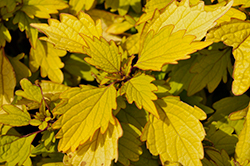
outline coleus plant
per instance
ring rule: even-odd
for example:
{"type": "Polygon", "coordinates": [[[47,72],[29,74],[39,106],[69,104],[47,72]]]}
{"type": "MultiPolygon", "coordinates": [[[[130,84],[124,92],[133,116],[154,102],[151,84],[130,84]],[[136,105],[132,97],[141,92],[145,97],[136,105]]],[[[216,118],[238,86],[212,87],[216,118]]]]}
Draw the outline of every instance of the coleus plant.
{"type": "Polygon", "coordinates": [[[0,5],[1,12],[0,33],[0,78],[1,82],[0,111],[0,164],[5,165],[43,165],[47,166],[58,165],[88,166],[129,165],[183,165],[188,166],[211,165],[250,165],[249,120],[250,116],[247,92],[250,85],[249,68],[249,27],[248,14],[249,0],[220,0],[216,2],[193,0],[148,0],[145,5],[139,0],[100,1],[54,0],[1,0],[0,5]],[[17,31],[16,23],[20,31],[25,31],[31,46],[29,54],[12,55],[6,43],[12,40],[10,30],[17,31]],[[228,86],[226,94],[217,100],[213,100],[221,80],[228,86]],[[41,23],[44,19],[48,19],[48,23],[41,23]],[[102,10],[94,8],[98,4],[102,10]],[[38,30],[42,32],[38,40],[38,30]],[[63,10],[59,15],[57,10],[63,10]]]}

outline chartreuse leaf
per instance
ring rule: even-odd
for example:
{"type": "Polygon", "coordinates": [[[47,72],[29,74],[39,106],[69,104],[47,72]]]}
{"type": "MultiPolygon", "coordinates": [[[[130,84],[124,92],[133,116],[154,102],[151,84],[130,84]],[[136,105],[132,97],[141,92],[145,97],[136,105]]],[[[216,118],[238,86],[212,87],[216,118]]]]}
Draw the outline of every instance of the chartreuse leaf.
{"type": "Polygon", "coordinates": [[[232,68],[231,59],[231,48],[227,47],[225,48],[224,44],[220,43],[221,44],[214,44],[207,50],[205,49],[200,51],[201,54],[205,56],[195,64],[191,68],[190,72],[195,74],[190,83],[188,89],[188,95],[191,96],[197,92],[201,90],[206,86],[207,86],[209,92],[212,93],[222,80],[225,82],[227,81],[227,70],[229,70],[232,68]]]}
{"type": "Polygon", "coordinates": [[[189,0],[184,0],[180,2],[182,3],[178,3],[178,1],[174,1],[169,5],[161,12],[160,13],[157,9],[156,11],[153,18],[144,29],[143,32],[143,36],[147,36],[146,35],[150,30],[154,30],[156,33],[162,28],[167,25],[171,24],[175,25],[175,28],[173,29],[173,33],[178,31],[181,30],[186,29],[186,34],[191,35],[195,35],[196,37],[195,41],[196,40],[201,40],[206,35],[207,31],[216,25],[215,21],[218,19],[229,10],[233,3],[233,0],[229,1],[227,5],[222,7],[222,6],[219,7],[212,11],[205,11],[204,7],[204,3],[205,2],[201,1],[196,5],[190,7],[189,2],[189,0]]]}
{"type": "Polygon", "coordinates": [[[85,47],[84,49],[87,55],[91,56],[90,57],[86,57],[84,60],[90,64],[106,72],[111,73],[116,73],[120,71],[121,63],[121,54],[118,49],[114,41],[110,41],[110,43],[109,43],[102,37],[101,36],[99,41],[99,39],[95,37],[92,40],[90,37],[83,35],[82,36],[88,47],[85,47]]]}
{"type": "Polygon", "coordinates": [[[142,154],[142,150],[140,146],[143,143],[138,139],[141,135],[141,131],[134,126],[130,124],[125,123],[121,123],[121,124],[123,131],[123,136],[119,139],[119,143],[118,150],[119,154],[118,161],[124,165],[126,166],[130,165],[130,161],[137,161],[139,160],[139,156],[142,154]]]}
{"type": "Polygon", "coordinates": [[[234,2],[233,6],[242,5],[243,8],[247,8],[250,7],[250,2],[247,0],[234,0],[234,2]]]}
{"type": "Polygon", "coordinates": [[[32,85],[32,83],[27,79],[25,78],[20,81],[21,88],[22,86],[23,91],[21,90],[17,90],[15,93],[16,95],[21,96],[25,98],[36,102],[41,103],[41,102],[43,98],[41,91],[41,89],[36,85],[32,85]]]}
{"type": "Polygon", "coordinates": [[[98,88],[82,85],[81,88],[72,88],[64,92],[61,96],[62,99],[69,99],[65,105],[64,101],[53,110],[53,114],[59,114],[64,113],[53,125],[53,129],[60,129],[55,138],[61,138],[58,146],[59,151],[65,152],[70,149],[73,153],[79,145],[84,143],[93,136],[97,129],[101,128],[101,133],[104,133],[108,126],[110,121],[113,125],[115,122],[114,118],[112,114],[112,109],[116,109],[117,105],[116,100],[116,90],[113,84],[106,87],[98,88]]]}
{"type": "Polygon", "coordinates": [[[139,56],[138,60],[135,66],[141,69],[146,70],[151,70],[160,71],[163,65],[167,63],[172,64],[176,64],[178,60],[187,59],[191,57],[187,54],[189,54],[206,47],[212,43],[210,42],[194,42],[195,36],[191,35],[186,35],[186,31],[185,30],[181,30],[174,33],[173,34],[173,29],[174,31],[175,27],[174,25],[168,25],[164,27],[157,33],[153,33],[155,32],[153,30],[148,33],[143,42],[139,56]]]}
{"type": "Polygon", "coordinates": [[[50,18],[50,14],[54,14],[58,13],[58,10],[61,10],[66,8],[69,6],[62,0],[52,0],[54,1],[46,0],[23,0],[23,5],[21,9],[24,12],[31,18],[32,18],[33,20],[34,16],[41,18],[50,18]]]}
{"type": "Polygon", "coordinates": [[[90,8],[94,5],[95,1],[96,0],[80,0],[82,1],[76,0],[70,0],[69,2],[70,8],[70,12],[75,15],[76,15],[84,8],[86,10],[92,9],[90,8]]]}
{"type": "Polygon", "coordinates": [[[0,163],[5,162],[6,162],[5,166],[8,166],[21,165],[27,160],[30,154],[31,150],[31,144],[36,134],[33,134],[26,137],[22,137],[20,138],[16,136],[12,136],[6,135],[0,137],[0,163]]]}
{"type": "Polygon", "coordinates": [[[250,123],[250,112],[248,108],[248,111],[242,131],[241,131],[238,140],[239,138],[238,144],[237,142],[235,151],[236,155],[236,160],[241,164],[243,164],[247,159],[249,162],[250,158],[250,145],[249,141],[250,133],[249,129],[250,123]]]}
{"type": "Polygon", "coordinates": [[[15,94],[13,94],[16,83],[16,80],[14,71],[12,66],[8,59],[5,55],[4,50],[3,48],[0,48],[0,107],[4,104],[9,104],[12,102],[14,95],[15,94]]]}
{"type": "Polygon", "coordinates": [[[37,71],[40,66],[40,68],[41,76],[44,77],[48,76],[49,79],[55,82],[62,83],[63,81],[63,74],[61,70],[60,70],[64,65],[61,61],[60,57],[62,57],[66,55],[66,51],[57,49],[54,48],[53,44],[47,42],[41,41],[37,39],[37,45],[35,49],[33,48],[31,48],[30,55],[30,60],[29,64],[32,71],[33,72],[37,71]]]}
{"type": "Polygon", "coordinates": [[[84,34],[89,36],[90,37],[97,36],[95,37],[100,37],[102,33],[101,21],[94,22],[90,16],[82,12],[80,12],[77,18],[71,15],[67,14],[60,14],[60,18],[61,22],[55,19],[49,19],[48,21],[49,25],[43,23],[41,24],[32,24],[30,25],[34,27],[41,31],[47,35],[48,36],[39,38],[45,40],[54,44],[56,48],[58,48],[66,50],[72,52],[80,53],[84,53],[82,47],[86,45],[83,39],[80,35],[80,34],[84,34]]]}
{"type": "Polygon", "coordinates": [[[97,130],[93,136],[93,138],[89,140],[82,145],[79,146],[76,151],[68,153],[67,152],[67,156],[64,157],[64,163],[67,165],[71,165],[78,166],[76,165],[87,166],[99,166],[103,165],[104,166],[108,165],[107,166],[111,165],[111,162],[114,158],[116,162],[118,158],[118,140],[122,135],[123,132],[118,120],[116,118],[115,120],[115,124],[111,124],[109,123],[108,127],[105,133],[102,133],[99,128],[99,130],[97,130]]]}
{"type": "Polygon", "coordinates": [[[36,44],[38,36],[38,30],[30,26],[31,23],[39,23],[39,20],[36,18],[31,19],[31,18],[27,16],[24,12],[20,11],[17,11],[15,14],[15,16],[13,20],[13,24],[19,23],[18,24],[18,26],[21,32],[23,32],[25,30],[26,35],[29,40],[31,45],[32,45],[33,48],[36,48],[36,44]]]}
{"type": "Polygon", "coordinates": [[[48,163],[42,165],[44,166],[64,166],[66,165],[62,162],[55,162],[53,163],[48,163]]]}
{"type": "Polygon", "coordinates": [[[233,53],[235,60],[233,75],[234,80],[232,84],[232,92],[236,95],[240,95],[244,93],[249,88],[250,84],[250,78],[248,72],[249,74],[250,68],[249,69],[248,65],[250,62],[248,57],[249,47],[249,43],[250,39],[249,37],[250,33],[249,28],[250,30],[250,23],[248,22],[243,21],[241,20],[233,19],[229,22],[226,22],[222,24],[218,27],[210,31],[208,35],[207,36],[207,40],[209,41],[211,40],[215,42],[223,41],[225,45],[232,46],[233,48],[233,53]]]}
{"type": "Polygon", "coordinates": [[[23,110],[15,106],[11,105],[3,105],[2,108],[6,113],[7,114],[0,114],[0,123],[7,125],[14,126],[18,126],[16,127],[23,126],[29,125],[30,119],[31,119],[30,115],[27,111],[25,106],[23,104],[23,110]]]}
{"type": "Polygon", "coordinates": [[[241,110],[234,112],[229,115],[229,119],[232,120],[239,120],[245,117],[246,117],[249,107],[248,105],[247,107],[241,110]]]}
{"type": "Polygon", "coordinates": [[[43,80],[39,83],[39,84],[42,90],[43,94],[43,95],[50,94],[54,94],[61,93],[69,89],[71,87],[69,87],[65,85],[49,81],[43,80]]]}
{"type": "Polygon", "coordinates": [[[12,38],[11,37],[9,30],[5,27],[3,23],[0,23],[0,45],[1,47],[5,47],[6,41],[9,42],[10,42],[12,38]]]}
{"type": "Polygon", "coordinates": [[[221,150],[221,152],[218,151],[214,149],[205,149],[206,154],[209,156],[212,161],[215,161],[213,162],[217,164],[214,165],[219,166],[231,166],[230,159],[226,151],[225,150],[221,150]]]}
{"type": "Polygon", "coordinates": [[[140,109],[143,107],[145,110],[151,113],[155,116],[159,118],[159,115],[157,111],[154,103],[153,100],[157,100],[157,96],[152,92],[157,90],[157,87],[153,84],[151,82],[156,79],[148,75],[142,74],[141,75],[134,77],[125,83],[121,88],[121,95],[125,94],[125,95],[127,99],[128,103],[132,104],[132,102],[135,102],[136,106],[140,109]]]}
{"type": "Polygon", "coordinates": [[[177,162],[183,165],[201,165],[201,160],[204,156],[203,149],[201,141],[205,138],[205,132],[203,127],[199,120],[203,120],[206,118],[206,114],[202,110],[197,107],[192,107],[180,101],[178,97],[169,96],[162,99],[157,100],[155,103],[160,116],[160,118],[158,119],[150,114],[149,120],[144,129],[141,138],[142,141],[147,141],[147,146],[150,151],[154,156],[159,154],[162,163],[168,162],[170,163],[177,162]]]}
{"type": "Polygon", "coordinates": [[[14,69],[16,77],[17,82],[19,82],[22,78],[26,78],[31,76],[31,72],[29,68],[21,62],[20,61],[25,55],[26,54],[22,53],[20,54],[15,57],[8,56],[8,58],[14,69]]]}

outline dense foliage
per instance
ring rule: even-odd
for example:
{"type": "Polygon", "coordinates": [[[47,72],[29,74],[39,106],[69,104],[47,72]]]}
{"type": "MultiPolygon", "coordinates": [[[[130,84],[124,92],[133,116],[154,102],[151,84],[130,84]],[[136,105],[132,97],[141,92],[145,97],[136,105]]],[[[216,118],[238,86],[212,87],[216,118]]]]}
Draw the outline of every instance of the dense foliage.
{"type": "Polygon", "coordinates": [[[249,109],[250,65],[250,29],[249,14],[250,0],[150,0],[146,1],[134,0],[0,0],[0,165],[12,166],[16,165],[31,166],[59,166],[63,165],[84,166],[129,166],[168,166],[245,166],[250,165],[250,113],[249,109]]]}

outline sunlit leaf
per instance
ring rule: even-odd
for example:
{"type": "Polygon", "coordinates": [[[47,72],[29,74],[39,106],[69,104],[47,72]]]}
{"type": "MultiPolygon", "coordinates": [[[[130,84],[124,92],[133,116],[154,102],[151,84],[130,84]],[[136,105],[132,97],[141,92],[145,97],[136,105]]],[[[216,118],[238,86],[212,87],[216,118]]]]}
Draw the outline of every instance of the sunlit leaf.
{"type": "Polygon", "coordinates": [[[43,95],[50,94],[54,94],[61,93],[67,90],[68,88],[69,90],[69,87],[65,85],[49,81],[43,80],[39,83],[39,84],[42,90],[43,94],[43,95]]]}
{"type": "Polygon", "coordinates": [[[239,120],[247,116],[247,111],[248,113],[249,106],[247,106],[247,107],[241,110],[234,112],[229,115],[229,119],[232,120],[239,120]]]}
{"type": "Polygon", "coordinates": [[[111,73],[119,72],[120,71],[121,59],[121,54],[118,49],[114,41],[107,42],[104,38],[101,37],[100,40],[95,37],[94,36],[93,40],[87,36],[83,35],[82,36],[88,47],[86,47],[83,49],[87,52],[85,53],[91,57],[86,57],[84,60],[90,64],[106,72],[111,73]]]}
{"type": "Polygon", "coordinates": [[[212,43],[210,42],[194,42],[195,36],[191,35],[186,35],[186,31],[185,30],[181,30],[174,33],[173,34],[173,29],[174,31],[175,27],[174,25],[170,25],[163,27],[159,32],[155,34],[153,30],[148,33],[144,41],[143,42],[141,50],[139,53],[139,57],[137,62],[135,66],[145,70],[153,70],[160,71],[163,65],[168,63],[169,64],[176,64],[178,60],[187,59],[191,57],[187,54],[189,54],[193,53],[198,50],[206,47],[212,43]]]}
{"type": "Polygon", "coordinates": [[[131,102],[135,102],[136,106],[140,109],[143,107],[145,110],[151,113],[157,117],[159,117],[159,116],[154,103],[152,101],[157,99],[157,96],[152,92],[158,89],[157,88],[154,84],[150,83],[154,80],[156,80],[153,77],[143,74],[140,75],[131,79],[124,84],[121,88],[121,95],[125,94],[126,97],[128,102],[131,104],[133,103],[131,102]]]}
{"type": "Polygon", "coordinates": [[[4,25],[3,23],[0,23],[0,46],[4,47],[6,43],[7,42],[5,41],[10,42],[12,38],[9,31],[4,25]]]}
{"type": "Polygon", "coordinates": [[[88,139],[92,137],[97,129],[101,128],[101,133],[104,133],[108,126],[109,122],[113,124],[115,123],[114,118],[112,114],[112,109],[116,109],[117,105],[116,100],[116,90],[113,85],[106,87],[100,88],[96,88],[84,85],[79,88],[73,88],[66,91],[61,95],[61,99],[68,99],[67,103],[63,103],[55,108],[53,112],[54,114],[58,114],[65,113],[53,124],[53,128],[57,129],[61,128],[55,137],[60,138],[59,147],[58,146],[59,151],[66,151],[71,148],[71,151],[75,151],[75,150],[80,144],[84,144],[88,139]]]}
{"type": "Polygon", "coordinates": [[[12,66],[8,59],[5,55],[4,50],[3,48],[0,48],[0,106],[4,104],[9,104],[12,102],[14,95],[14,89],[16,84],[16,80],[14,71],[12,66]]]}
{"type": "Polygon", "coordinates": [[[22,137],[20,138],[16,136],[11,136],[7,135],[3,136],[0,137],[0,163],[5,162],[7,162],[6,166],[12,166],[18,164],[18,165],[22,165],[29,156],[31,151],[31,144],[36,134],[32,134],[32,135],[26,137],[22,137]]]}
{"type": "Polygon", "coordinates": [[[71,15],[67,14],[60,14],[60,21],[59,21],[55,19],[49,19],[48,21],[49,25],[44,23],[40,24],[31,24],[31,25],[47,35],[48,36],[39,38],[45,40],[54,44],[56,48],[58,48],[66,50],[72,52],[80,53],[84,53],[83,48],[81,47],[86,46],[86,45],[83,39],[80,35],[81,33],[90,37],[97,36],[95,37],[100,37],[102,33],[102,30],[100,21],[94,22],[90,16],[82,12],[80,12],[77,18],[71,15]]]}
{"type": "Polygon", "coordinates": [[[109,124],[107,129],[105,133],[103,133],[99,130],[96,131],[92,139],[79,146],[75,152],[71,152],[67,154],[68,155],[64,157],[64,163],[66,164],[70,164],[75,166],[79,165],[86,166],[101,166],[101,165],[105,166],[109,166],[110,165],[112,160],[115,159],[116,162],[118,158],[118,141],[119,137],[121,137],[123,132],[118,120],[116,118],[114,126],[113,124],[109,124]]]}
{"type": "Polygon", "coordinates": [[[54,1],[48,0],[23,0],[23,5],[21,9],[24,12],[31,18],[34,18],[34,16],[41,18],[50,18],[50,14],[54,14],[58,13],[58,10],[61,10],[66,8],[69,6],[62,0],[52,0],[54,1]]]}
{"type": "Polygon", "coordinates": [[[161,163],[168,162],[178,162],[184,165],[201,165],[201,160],[204,156],[202,142],[205,136],[205,132],[203,127],[199,120],[203,120],[206,118],[206,114],[203,111],[196,107],[192,107],[180,101],[177,97],[170,96],[156,101],[156,106],[160,116],[159,120],[151,114],[149,120],[144,129],[141,137],[142,141],[147,141],[147,146],[150,151],[153,155],[160,155],[161,163]]]}
{"type": "Polygon", "coordinates": [[[246,0],[234,0],[234,2],[233,6],[242,5],[242,7],[246,8],[250,7],[250,1],[246,0]]]}
{"type": "Polygon", "coordinates": [[[223,41],[225,45],[232,46],[233,48],[233,53],[235,60],[233,75],[234,80],[232,86],[232,92],[236,95],[240,95],[244,93],[249,88],[250,84],[250,79],[249,75],[250,69],[248,66],[250,62],[248,57],[250,56],[248,55],[249,49],[249,45],[250,37],[249,39],[250,30],[249,32],[250,24],[250,23],[245,21],[234,19],[233,19],[229,22],[227,22],[222,24],[218,27],[211,30],[207,36],[207,40],[209,41],[211,40],[215,42],[223,41]]]}
{"type": "Polygon", "coordinates": [[[3,105],[2,107],[6,114],[0,114],[0,123],[7,125],[14,126],[24,126],[28,125],[31,118],[29,113],[27,111],[25,106],[23,106],[23,110],[19,109],[19,108],[12,105],[3,105]]]}
{"type": "Polygon", "coordinates": [[[46,42],[38,40],[37,41],[37,45],[35,49],[33,48],[31,48],[30,55],[30,60],[29,64],[32,71],[33,72],[37,71],[40,66],[40,68],[41,76],[44,77],[48,76],[49,79],[56,82],[61,83],[63,82],[63,74],[61,70],[60,70],[64,65],[61,61],[60,57],[61,57],[65,56],[66,52],[67,51],[56,49],[54,48],[53,44],[46,42]]]}
{"type": "Polygon", "coordinates": [[[70,12],[75,15],[77,15],[83,8],[83,6],[85,10],[88,10],[94,5],[95,1],[96,0],[80,0],[82,1],[76,0],[70,0],[69,2],[70,8],[70,12]]]}

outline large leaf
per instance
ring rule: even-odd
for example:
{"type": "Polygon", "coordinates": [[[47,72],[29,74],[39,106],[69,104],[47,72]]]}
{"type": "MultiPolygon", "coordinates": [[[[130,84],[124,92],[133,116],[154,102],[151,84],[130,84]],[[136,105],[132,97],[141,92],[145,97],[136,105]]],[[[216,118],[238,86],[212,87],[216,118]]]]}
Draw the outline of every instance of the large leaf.
{"type": "Polygon", "coordinates": [[[189,0],[184,0],[180,2],[182,3],[178,3],[178,1],[174,1],[164,9],[160,14],[158,10],[157,9],[153,18],[145,28],[143,31],[143,36],[145,36],[150,30],[154,30],[156,33],[162,28],[167,25],[171,24],[175,25],[175,27],[173,31],[174,32],[181,30],[186,29],[186,34],[190,35],[194,35],[197,37],[196,40],[201,40],[206,35],[207,31],[216,25],[215,21],[218,19],[229,10],[233,3],[233,1],[232,0],[225,6],[221,6],[212,11],[205,11],[204,7],[204,3],[205,2],[201,1],[196,5],[190,7],[189,2],[189,0]]]}
{"type": "MultiPolygon", "coordinates": [[[[226,151],[225,150],[221,150],[221,152],[218,151],[214,149],[206,149],[205,151],[206,153],[213,162],[217,164],[213,164],[211,163],[207,166],[233,166],[230,163],[230,159],[226,151]]],[[[204,162],[203,164],[205,166],[206,166],[204,162]]]]}
{"type": "Polygon", "coordinates": [[[84,144],[87,140],[93,136],[97,129],[101,128],[101,133],[104,133],[108,126],[110,121],[113,125],[115,122],[114,118],[112,114],[112,109],[116,109],[117,105],[116,100],[116,90],[113,85],[109,85],[111,86],[100,88],[96,88],[88,86],[81,86],[81,88],[73,88],[66,91],[61,95],[61,99],[67,98],[68,100],[66,104],[63,102],[55,108],[53,114],[60,114],[64,113],[53,125],[53,129],[60,129],[56,136],[57,138],[61,138],[60,140],[58,150],[65,152],[71,148],[72,153],[80,144],[84,144]]]}
{"type": "Polygon", "coordinates": [[[186,30],[181,30],[174,33],[172,32],[176,29],[174,25],[168,25],[164,27],[157,33],[153,33],[155,32],[153,30],[148,33],[143,42],[139,56],[138,60],[135,66],[141,68],[139,69],[148,70],[153,70],[160,71],[163,65],[167,63],[172,64],[176,64],[178,60],[187,59],[191,57],[187,54],[189,54],[206,47],[212,43],[213,42],[194,42],[195,36],[191,35],[186,35],[186,30]]]}
{"type": "Polygon", "coordinates": [[[145,127],[141,138],[143,141],[147,141],[147,146],[153,155],[160,155],[162,163],[169,162],[178,162],[183,165],[201,165],[200,159],[204,157],[202,142],[205,136],[205,132],[202,125],[198,120],[203,120],[206,118],[206,114],[203,111],[196,107],[192,107],[180,101],[178,97],[169,96],[165,98],[155,101],[160,117],[159,119],[151,115],[149,120],[145,127]]]}
{"type": "Polygon", "coordinates": [[[108,165],[107,166],[111,165],[111,162],[114,158],[116,162],[118,158],[118,141],[119,137],[121,137],[123,132],[118,120],[116,118],[114,126],[113,124],[109,124],[109,125],[105,133],[103,133],[99,130],[96,131],[92,139],[79,146],[75,152],[71,152],[67,154],[68,155],[64,157],[64,162],[66,165],[71,164],[69,165],[80,166],[99,166],[103,165],[104,166],[108,165]]]}
{"type": "Polygon", "coordinates": [[[30,24],[34,27],[41,31],[47,35],[47,37],[41,37],[41,39],[45,40],[54,44],[56,48],[58,48],[66,50],[71,52],[82,53],[84,52],[82,48],[82,47],[86,45],[83,39],[80,35],[81,34],[87,35],[87,36],[91,37],[95,36],[97,37],[101,36],[102,32],[100,20],[99,22],[98,20],[96,24],[95,23],[90,16],[82,12],[80,12],[77,18],[71,15],[67,14],[60,14],[60,18],[61,22],[55,19],[49,19],[48,21],[49,25],[44,23],[40,24],[30,24]]]}
{"type": "Polygon", "coordinates": [[[11,12],[15,9],[16,5],[16,1],[18,0],[1,0],[0,3],[0,8],[1,8],[5,6],[6,6],[8,12],[11,12]]]}
{"type": "Polygon", "coordinates": [[[12,102],[14,95],[14,89],[16,84],[16,80],[15,75],[13,68],[10,63],[8,59],[5,55],[4,50],[2,47],[0,50],[0,106],[4,104],[9,104],[12,102]]]}
{"type": "Polygon", "coordinates": [[[64,65],[61,61],[60,57],[61,57],[65,56],[66,52],[67,51],[56,49],[54,48],[53,44],[46,42],[38,40],[37,41],[37,45],[35,49],[33,48],[31,48],[30,55],[30,60],[29,64],[32,71],[33,72],[37,71],[40,66],[40,68],[41,76],[44,77],[48,76],[49,79],[56,82],[61,83],[62,83],[64,78],[63,75],[62,71],[60,70],[64,65]]]}
{"type": "Polygon", "coordinates": [[[80,0],[82,1],[76,0],[71,0],[69,1],[70,9],[71,13],[75,15],[77,15],[83,8],[83,6],[85,10],[88,10],[94,5],[95,1],[96,0],[80,0]]]}
{"type": "Polygon", "coordinates": [[[159,117],[159,116],[154,103],[154,102],[152,101],[157,99],[157,96],[151,91],[155,91],[158,89],[157,88],[154,84],[150,83],[154,80],[155,80],[153,77],[143,74],[140,75],[131,79],[124,84],[121,88],[121,95],[125,94],[127,100],[131,105],[133,101],[134,101],[137,107],[140,109],[143,107],[145,110],[151,113],[157,117],[159,117]]]}
{"type": "Polygon", "coordinates": [[[5,46],[7,40],[7,42],[10,42],[12,38],[8,29],[5,27],[3,23],[0,23],[0,46],[3,47],[5,46]]]}
{"type": "Polygon", "coordinates": [[[249,37],[250,33],[249,28],[250,30],[250,23],[245,21],[234,19],[233,19],[229,22],[227,22],[222,24],[218,27],[210,31],[208,35],[207,36],[207,41],[211,40],[215,42],[223,41],[226,45],[234,47],[233,48],[233,53],[235,60],[233,75],[234,80],[232,86],[232,92],[236,95],[240,95],[244,93],[248,89],[250,85],[250,81],[249,72],[250,72],[249,63],[250,63],[249,58],[248,52],[249,52],[250,39],[249,37]]]}
{"type": "Polygon", "coordinates": [[[86,57],[84,60],[88,62],[89,64],[93,65],[102,70],[109,73],[117,73],[120,71],[121,61],[121,54],[118,49],[114,41],[110,41],[110,43],[108,43],[105,39],[101,37],[100,40],[95,37],[94,36],[93,40],[87,36],[83,35],[82,36],[88,47],[84,49],[87,55],[91,56],[90,57],[86,57]]]}
{"type": "Polygon", "coordinates": [[[250,7],[250,1],[246,0],[234,0],[234,4],[232,5],[237,6],[238,5],[242,5],[242,7],[246,8],[250,7]]]}
{"type": "Polygon", "coordinates": [[[23,5],[21,9],[23,11],[31,18],[34,18],[34,16],[41,18],[50,18],[50,14],[54,14],[58,13],[58,10],[61,10],[66,8],[69,6],[62,0],[52,0],[54,1],[48,0],[23,0],[23,5]]]}
{"type": "Polygon", "coordinates": [[[0,137],[0,163],[4,162],[8,162],[4,165],[8,166],[12,166],[17,165],[15,164],[21,165],[27,160],[30,154],[31,150],[31,144],[36,134],[32,134],[32,135],[26,137],[22,137],[20,138],[16,136],[11,136],[7,135],[3,136],[0,137]]]}

